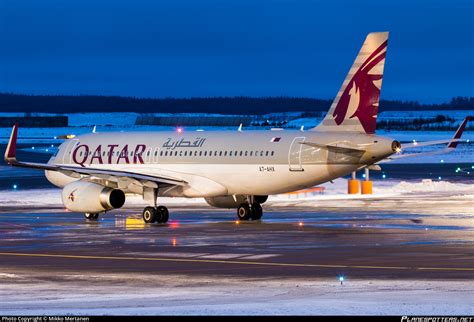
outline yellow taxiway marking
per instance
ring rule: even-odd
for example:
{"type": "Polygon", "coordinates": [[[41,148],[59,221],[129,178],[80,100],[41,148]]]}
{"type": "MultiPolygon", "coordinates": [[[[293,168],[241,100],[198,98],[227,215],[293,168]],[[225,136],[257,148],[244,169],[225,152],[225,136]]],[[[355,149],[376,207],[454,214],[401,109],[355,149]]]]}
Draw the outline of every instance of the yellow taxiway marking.
{"type": "Polygon", "coordinates": [[[399,266],[377,266],[355,265],[322,264],[309,264],[289,263],[267,262],[244,261],[228,260],[196,259],[170,258],[142,257],[112,256],[82,255],[54,254],[17,253],[1,252],[0,256],[12,256],[35,257],[60,258],[67,259],[89,259],[108,260],[151,261],[174,262],[208,263],[229,264],[250,265],[269,266],[292,267],[303,267],[326,268],[341,268],[364,269],[411,270],[434,270],[457,271],[474,271],[474,268],[470,267],[462,268],[436,267],[421,267],[399,266]]]}

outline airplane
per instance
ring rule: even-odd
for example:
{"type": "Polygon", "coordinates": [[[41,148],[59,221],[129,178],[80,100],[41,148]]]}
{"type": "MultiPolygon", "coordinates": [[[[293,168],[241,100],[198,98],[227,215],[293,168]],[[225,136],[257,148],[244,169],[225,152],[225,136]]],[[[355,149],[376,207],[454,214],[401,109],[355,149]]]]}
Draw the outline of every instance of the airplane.
{"type": "Polygon", "coordinates": [[[120,208],[125,204],[126,194],[140,194],[148,205],[143,211],[143,220],[147,223],[166,223],[170,217],[166,206],[157,204],[157,197],[173,197],[204,198],[210,206],[237,209],[238,220],[260,220],[263,214],[262,205],[270,195],[284,193],[315,186],[398,157],[415,156],[421,153],[399,154],[403,149],[417,146],[449,143],[442,153],[450,152],[456,148],[469,117],[465,119],[452,139],[428,142],[403,146],[397,140],[376,135],[376,124],[389,32],[374,32],[368,34],[358,54],[328,112],[320,124],[310,130],[244,131],[241,126],[237,131],[202,131],[190,132],[182,131],[89,133],[68,139],[60,145],[55,155],[46,164],[17,161],[16,154],[18,124],[14,124],[5,155],[5,161],[13,166],[44,170],[47,180],[62,189],[62,201],[67,209],[74,212],[82,212],[87,220],[97,220],[100,213],[120,208]]]}

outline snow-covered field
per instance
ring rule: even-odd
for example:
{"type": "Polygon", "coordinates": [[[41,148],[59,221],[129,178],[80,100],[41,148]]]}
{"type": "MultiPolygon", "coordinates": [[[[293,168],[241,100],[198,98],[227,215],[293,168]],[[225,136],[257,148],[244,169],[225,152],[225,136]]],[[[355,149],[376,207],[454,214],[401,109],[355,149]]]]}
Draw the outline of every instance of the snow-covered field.
{"type": "MultiPolygon", "coordinates": [[[[460,198],[465,201],[466,211],[471,211],[474,216],[474,184],[464,183],[451,183],[447,181],[435,181],[429,180],[409,181],[397,181],[393,180],[373,181],[373,195],[360,195],[362,194],[350,195],[347,194],[347,181],[341,178],[334,180],[334,183],[328,183],[321,185],[325,188],[323,193],[303,193],[296,195],[292,194],[290,195],[286,194],[271,196],[267,202],[273,207],[286,207],[288,203],[311,207],[319,207],[324,200],[324,206],[331,206],[340,207],[349,206],[350,204],[341,204],[340,200],[353,201],[362,201],[368,199],[383,199],[407,197],[414,198],[432,195],[441,197],[460,198]]],[[[57,188],[52,188],[48,189],[41,189],[15,190],[1,191],[0,196],[0,205],[17,206],[15,205],[49,207],[62,207],[61,190],[57,188]]],[[[164,198],[161,202],[168,205],[208,205],[203,198],[164,198]]],[[[141,197],[134,195],[128,195],[125,206],[142,206],[144,203],[141,197]]]]}
{"type": "Polygon", "coordinates": [[[115,274],[100,272],[83,275],[67,273],[57,273],[54,279],[46,278],[40,273],[30,272],[0,272],[0,315],[7,315],[156,315],[370,315],[474,315],[474,307],[472,303],[474,292],[474,283],[462,281],[362,280],[347,279],[342,286],[337,279],[275,279],[204,277],[198,277],[155,275],[134,275],[132,279],[128,274],[115,274]]]}

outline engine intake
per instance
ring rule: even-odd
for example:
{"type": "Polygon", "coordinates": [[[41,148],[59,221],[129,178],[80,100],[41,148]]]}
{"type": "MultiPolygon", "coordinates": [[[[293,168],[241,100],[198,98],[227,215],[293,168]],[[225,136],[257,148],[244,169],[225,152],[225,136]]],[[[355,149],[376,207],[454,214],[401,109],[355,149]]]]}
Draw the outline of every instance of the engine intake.
{"type": "Polygon", "coordinates": [[[94,213],[98,213],[122,207],[125,202],[125,195],[122,190],[109,188],[95,183],[80,181],[76,181],[64,186],[62,193],[62,200],[65,207],[70,210],[75,212],[94,213]]]}

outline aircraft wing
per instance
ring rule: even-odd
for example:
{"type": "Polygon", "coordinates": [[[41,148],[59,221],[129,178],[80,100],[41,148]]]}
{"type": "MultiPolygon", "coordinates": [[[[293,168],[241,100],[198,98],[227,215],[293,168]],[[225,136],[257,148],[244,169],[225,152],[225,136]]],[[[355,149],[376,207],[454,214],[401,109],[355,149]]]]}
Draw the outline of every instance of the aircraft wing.
{"type": "Polygon", "coordinates": [[[18,161],[16,158],[16,149],[18,130],[18,124],[16,123],[13,128],[4,157],[7,164],[18,167],[30,168],[42,170],[56,171],[71,176],[81,178],[85,176],[92,176],[106,179],[111,178],[122,179],[126,178],[138,180],[143,183],[150,181],[157,184],[176,185],[183,186],[187,184],[186,181],[176,178],[141,174],[134,172],[83,167],[77,166],[61,165],[37,163],[25,162],[18,161]]]}
{"type": "Polygon", "coordinates": [[[396,154],[389,157],[383,160],[382,162],[385,162],[398,159],[412,157],[431,155],[443,154],[451,152],[455,149],[460,141],[462,141],[461,138],[468,121],[472,120],[474,118],[471,116],[467,116],[463,121],[456,131],[454,135],[451,139],[445,140],[441,140],[409,143],[401,145],[401,151],[412,148],[427,146],[443,144],[448,143],[446,147],[440,150],[428,152],[413,153],[403,154],[396,154]]]}

